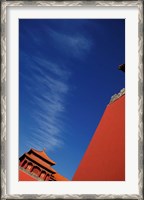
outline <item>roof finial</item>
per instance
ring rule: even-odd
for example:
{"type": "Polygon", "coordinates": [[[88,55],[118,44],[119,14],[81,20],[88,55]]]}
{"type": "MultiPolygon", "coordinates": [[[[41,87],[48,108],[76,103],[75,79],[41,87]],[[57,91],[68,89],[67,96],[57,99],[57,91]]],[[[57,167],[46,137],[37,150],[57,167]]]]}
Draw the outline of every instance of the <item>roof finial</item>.
{"type": "Polygon", "coordinates": [[[46,149],[46,148],[44,148],[43,150],[45,153],[46,149]]]}
{"type": "Polygon", "coordinates": [[[123,65],[119,65],[118,69],[124,72],[125,72],[125,64],[121,64],[123,65]]]}

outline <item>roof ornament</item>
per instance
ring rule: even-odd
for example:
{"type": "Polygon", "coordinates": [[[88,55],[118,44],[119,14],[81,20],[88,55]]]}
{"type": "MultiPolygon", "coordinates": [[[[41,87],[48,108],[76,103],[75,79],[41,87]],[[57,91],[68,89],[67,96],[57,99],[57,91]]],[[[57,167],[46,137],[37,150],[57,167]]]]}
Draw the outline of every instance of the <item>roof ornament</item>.
{"type": "Polygon", "coordinates": [[[125,72],[125,64],[120,64],[122,65],[119,65],[118,69],[124,72],[125,72]]]}
{"type": "Polygon", "coordinates": [[[46,148],[44,148],[43,150],[45,153],[46,149],[46,148]]]}

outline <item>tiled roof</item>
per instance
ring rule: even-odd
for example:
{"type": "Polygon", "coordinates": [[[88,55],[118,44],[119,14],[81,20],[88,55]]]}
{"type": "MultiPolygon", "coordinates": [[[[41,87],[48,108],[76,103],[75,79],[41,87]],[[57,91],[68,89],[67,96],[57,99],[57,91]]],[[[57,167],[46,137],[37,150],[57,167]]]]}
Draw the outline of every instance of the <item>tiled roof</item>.
{"type": "Polygon", "coordinates": [[[56,181],[70,181],[68,179],[61,175],[56,172],[56,174],[52,175],[55,177],[56,181]]]}
{"type": "Polygon", "coordinates": [[[53,161],[53,160],[48,157],[44,150],[43,151],[39,151],[32,148],[31,150],[41,157],[48,161],[49,162],[53,165],[57,164],[53,161]]]}
{"type": "MultiPolygon", "coordinates": [[[[21,169],[19,169],[19,181],[39,181],[39,179],[35,177],[34,179],[33,175],[28,174],[28,171],[25,172],[21,169]]],[[[70,181],[68,179],[57,173],[53,175],[56,181],[70,181]]]]}
{"type": "Polygon", "coordinates": [[[19,181],[37,181],[37,179],[36,179],[23,171],[19,169],[19,181]]]}
{"type": "Polygon", "coordinates": [[[50,165],[46,162],[39,158],[33,154],[31,154],[25,153],[26,156],[34,161],[35,161],[39,164],[44,167],[48,170],[50,170],[50,171],[55,173],[56,171],[50,167],[50,165]]]}

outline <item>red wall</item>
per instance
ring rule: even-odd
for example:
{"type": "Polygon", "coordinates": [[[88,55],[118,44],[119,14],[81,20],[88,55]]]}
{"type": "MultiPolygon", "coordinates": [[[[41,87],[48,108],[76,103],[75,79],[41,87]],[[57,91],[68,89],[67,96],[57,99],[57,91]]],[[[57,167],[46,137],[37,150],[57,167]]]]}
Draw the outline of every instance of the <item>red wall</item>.
{"type": "Polygon", "coordinates": [[[37,180],[28,174],[27,174],[21,170],[19,170],[19,181],[37,181],[37,180]]]}
{"type": "Polygon", "coordinates": [[[75,174],[74,173],[73,181],[125,181],[125,94],[118,99],[112,103],[107,106],[105,111],[100,122],[88,147],[81,161],[75,174]]]}

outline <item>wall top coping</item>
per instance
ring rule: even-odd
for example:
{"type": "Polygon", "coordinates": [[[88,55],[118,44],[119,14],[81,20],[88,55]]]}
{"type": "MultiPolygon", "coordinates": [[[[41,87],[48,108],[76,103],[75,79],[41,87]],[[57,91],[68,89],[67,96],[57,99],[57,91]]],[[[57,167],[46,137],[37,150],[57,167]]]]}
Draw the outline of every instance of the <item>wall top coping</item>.
{"type": "Polygon", "coordinates": [[[123,88],[123,90],[122,88],[118,94],[115,94],[111,97],[110,102],[111,104],[113,102],[125,94],[125,88],[123,88]]]}

